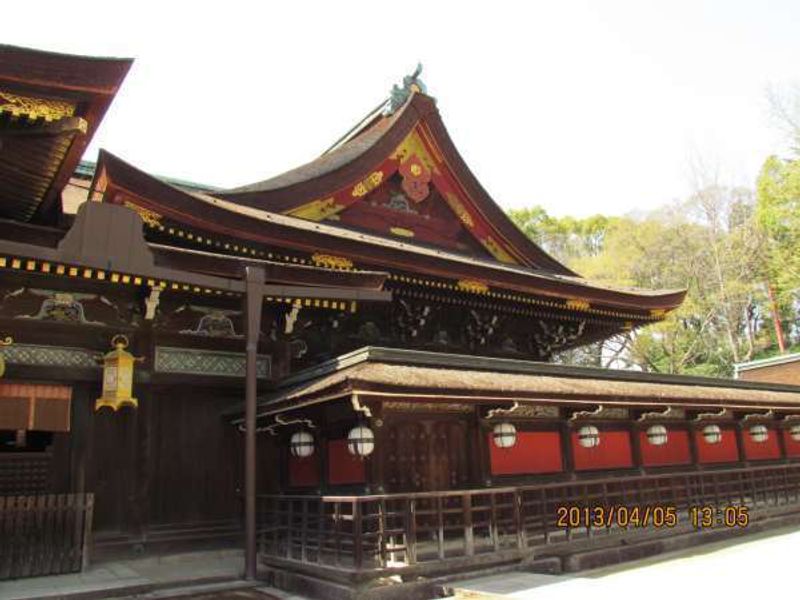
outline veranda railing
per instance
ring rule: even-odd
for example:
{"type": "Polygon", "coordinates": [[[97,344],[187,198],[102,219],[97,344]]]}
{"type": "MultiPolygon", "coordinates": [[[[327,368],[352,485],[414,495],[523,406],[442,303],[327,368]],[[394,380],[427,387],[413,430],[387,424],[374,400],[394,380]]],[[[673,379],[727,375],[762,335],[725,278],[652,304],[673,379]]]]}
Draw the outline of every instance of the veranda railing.
{"type": "Polygon", "coordinates": [[[267,495],[259,496],[259,553],[269,561],[287,561],[357,578],[368,578],[387,574],[443,571],[456,565],[488,564],[518,560],[545,549],[582,540],[589,544],[596,536],[629,536],[666,535],[690,531],[693,527],[689,507],[747,507],[748,519],[756,520],[780,510],[800,510],[800,464],[782,464],[769,466],[616,477],[509,487],[436,492],[355,496],[267,495]],[[564,508],[597,508],[605,520],[584,519],[585,513],[578,514],[578,521],[563,518],[564,508]],[[627,525],[623,526],[621,514],[609,519],[610,509],[628,508],[627,525]],[[675,523],[671,526],[663,522],[664,508],[675,508],[675,523]],[[650,523],[641,523],[648,506],[650,523]],[[630,511],[639,506],[635,523],[630,511]],[[662,522],[653,522],[654,513],[662,522]]]}

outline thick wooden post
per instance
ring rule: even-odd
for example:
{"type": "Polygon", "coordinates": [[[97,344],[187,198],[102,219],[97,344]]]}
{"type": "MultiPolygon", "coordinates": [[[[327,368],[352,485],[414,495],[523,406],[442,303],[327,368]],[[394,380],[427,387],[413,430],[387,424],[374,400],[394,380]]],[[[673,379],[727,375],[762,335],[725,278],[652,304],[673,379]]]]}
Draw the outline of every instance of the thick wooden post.
{"type": "Polygon", "coordinates": [[[91,488],[91,484],[87,480],[87,463],[90,459],[91,453],[90,443],[93,437],[92,426],[94,400],[96,396],[88,385],[75,384],[73,388],[71,430],[72,439],[70,444],[71,462],[70,474],[71,478],[69,491],[73,492],[82,493],[91,488]]]}
{"type": "Polygon", "coordinates": [[[779,423],[778,425],[769,429],[769,435],[776,435],[781,459],[786,460],[788,457],[786,447],[786,443],[784,435],[784,430],[779,423]]]}
{"type": "Polygon", "coordinates": [[[700,467],[699,454],[697,444],[696,434],[697,428],[693,423],[689,423],[688,427],[689,445],[690,455],[693,466],[697,468],[700,467]]]}
{"type": "Polygon", "coordinates": [[[258,267],[246,266],[245,271],[246,292],[245,296],[246,338],[245,458],[245,579],[253,581],[256,577],[257,562],[256,551],[256,478],[257,474],[256,455],[257,368],[257,356],[263,299],[264,270],[258,267]]]}
{"type": "Polygon", "coordinates": [[[749,465],[747,458],[744,441],[744,437],[749,434],[741,420],[739,420],[734,424],[734,429],[739,461],[743,467],[749,465]]]}
{"type": "Polygon", "coordinates": [[[574,464],[572,444],[573,423],[567,419],[563,411],[560,428],[560,436],[563,460],[564,472],[572,479],[576,478],[574,468],[574,464]]]}
{"type": "Polygon", "coordinates": [[[640,434],[642,427],[637,424],[636,421],[632,421],[629,427],[629,434],[631,437],[631,441],[632,463],[634,468],[638,469],[639,474],[644,474],[640,434]]]}

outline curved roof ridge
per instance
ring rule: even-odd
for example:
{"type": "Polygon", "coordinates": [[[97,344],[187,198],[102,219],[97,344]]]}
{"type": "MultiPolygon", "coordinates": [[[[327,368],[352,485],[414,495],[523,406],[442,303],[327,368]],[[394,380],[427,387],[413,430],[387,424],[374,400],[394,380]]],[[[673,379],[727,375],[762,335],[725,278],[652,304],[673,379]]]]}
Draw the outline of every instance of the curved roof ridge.
{"type": "Polygon", "coordinates": [[[349,132],[321,155],[304,164],[260,181],[217,192],[218,196],[233,199],[238,195],[273,191],[294,185],[330,173],[348,164],[363,155],[376,143],[410,103],[410,97],[403,108],[390,115],[377,114],[386,103],[371,113],[349,132]]]}
{"type": "MultiPolygon", "coordinates": [[[[262,229],[276,227],[287,232],[278,236],[304,240],[313,246],[309,239],[320,237],[332,239],[343,245],[357,245],[416,255],[420,258],[447,261],[456,271],[465,266],[476,267],[510,277],[520,276],[541,282],[545,287],[547,282],[563,284],[573,289],[569,293],[590,298],[597,292],[610,292],[618,297],[601,300],[601,304],[639,309],[672,310],[682,302],[686,290],[621,290],[591,282],[575,275],[558,273],[520,265],[514,265],[481,259],[436,248],[344,228],[328,223],[315,222],[237,203],[208,194],[183,190],[134,167],[106,150],[101,150],[95,180],[115,181],[120,188],[134,193],[148,208],[170,217],[200,227],[206,227],[222,220],[225,213],[240,221],[237,227],[245,227],[252,233],[256,223],[261,223],[259,236],[266,236],[262,229]],[[638,299],[645,301],[644,305],[631,301],[638,299]]],[[[501,287],[505,285],[519,285],[508,282],[496,284],[501,287]]],[[[538,293],[549,293],[541,288],[538,293]]]]}

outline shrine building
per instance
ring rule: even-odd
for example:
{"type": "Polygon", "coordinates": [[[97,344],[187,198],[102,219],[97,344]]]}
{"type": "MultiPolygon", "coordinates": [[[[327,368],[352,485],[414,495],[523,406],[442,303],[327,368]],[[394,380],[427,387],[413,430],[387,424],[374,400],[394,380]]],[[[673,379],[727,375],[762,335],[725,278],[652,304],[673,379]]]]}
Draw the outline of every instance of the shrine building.
{"type": "Polygon", "coordinates": [[[783,383],[682,376],[569,366],[552,362],[557,353],[660,322],[683,302],[685,290],[621,289],[593,283],[549,255],[521,232],[474,176],[449,137],[439,109],[416,72],[394,87],[389,98],[314,161],[269,179],[227,190],[153,176],[104,148],[95,164],[79,161],[132,64],[128,59],[88,58],[0,45],[0,356],[0,533],[0,579],[79,570],[89,561],[185,548],[246,546],[246,576],[265,575],[274,585],[324,597],[366,597],[385,590],[426,596],[443,577],[502,567],[571,570],[784,523],[800,509],[800,387],[783,383]],[[59,510],[70,535],[22,524],[21,510],[59,510]],[[27,560],[55,544],[62,548],[60,560],[27,560]],[[713,524],[700,523],[698,509],[717,509],[713,524]]]}

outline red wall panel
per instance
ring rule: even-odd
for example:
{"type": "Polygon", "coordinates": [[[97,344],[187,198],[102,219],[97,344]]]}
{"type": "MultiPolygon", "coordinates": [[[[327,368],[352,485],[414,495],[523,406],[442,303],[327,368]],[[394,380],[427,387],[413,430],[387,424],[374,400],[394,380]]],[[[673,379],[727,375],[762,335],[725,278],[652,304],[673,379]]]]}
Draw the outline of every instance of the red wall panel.
{"type": "Polygon", "coordinates": [[[667,430],[668,434],[667,441],[664,445],[658,446],[649,443],[647,436],[646,431],[639,431],[639,441],[641,450],[642,464],[645,466],[660,466],[667,465],[686,464],[691,462],[691,455],[689,443],[689,433],[685,430],[675,430],[668,427],[667,430]]]}
{"type": "Polygon", "coordinates": [[[797,457],[800,456],[800,441],[794,441],[791,437],[788,430],[783,430],[783,434],[784,438],[785,446],[787,456],[797,457]]]}
{"type": "Polygon", "coordinates": [[[492,475],[530,474],[559,472],[563,470],[560,436],[559,431],[518,431],[516,444],[510,448],[498,448],[494,443],[490,432],[487,437],[490,451],[490,460],[492,475]]]}
{"type": "Polygon", "coordinates": [[[316,453],[309,457],[301,458],[290,455],[288,468],[289,474],[289,485],[293,487],[305,487],[316,486],[320,483],[319,466],[319,459],[316,453]]]}
{"type": "Polygon", "coordinates": [[[333,484],[353,484],[366,482],[365,460],[351,454],[348,449],[346,439],[332,440],[328,442],[328,483],[333,484]]]}
{"type": "Polygon", "coordinates": [[[584,448],[579,444],[577,431],[571,432],[571,443],[575,470],[588,470],[632,467],[632,457],[630,435],[628,431],[600,429],[600,444],[593,448],[584,448]]]}
{"type": "Polygon", "coordinates": [[[710,444],[705,441],[701,429],[695,431],[695,437],[698,454],[698,459],[700,463],[709,463],[734,462],[738,461],[738,448],[735,431],[732,427],[721,427],[722,434],[722,438],[720,442],[715,444],[710,444]]]}
{"type": "Polygon", "coordinates": [[[770,428],[767,440],[761,443],[754,442],[746,427],[743,433],[743,445],[745,452],[745,457],[749,460],[765,460],[781,458],[781,453],[778,441],[779,432],[770,428]]]}

